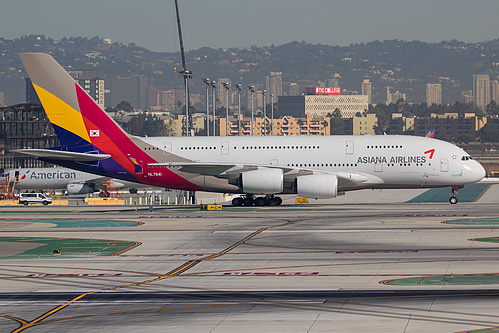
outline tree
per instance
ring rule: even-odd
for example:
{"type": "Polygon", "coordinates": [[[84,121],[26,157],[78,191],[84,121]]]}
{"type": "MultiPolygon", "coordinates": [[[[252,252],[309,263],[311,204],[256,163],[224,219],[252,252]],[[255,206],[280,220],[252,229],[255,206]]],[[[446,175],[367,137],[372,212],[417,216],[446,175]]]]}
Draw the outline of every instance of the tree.
{"type": "Polygon", "coordinates": [[[151,115],[146,115],[145,113],[141,113],[141,114],[133,116],[128,123],[128,130],[131,134],[141,136],[163,136],[168,135],[169,130],[165,126],[164,122],[158,117],[151,115]]]}
{"type": "Polygon", "coordinates": [[[344,134],[344,123],[341,112],[337,107],[333,112],[332,114],[327,114],[330,118],[330,134],[333,135],[340,135],[344,134]]]}
{"type": "Polygon", "coordinates": [[[487,142],[495,142],[499,141],[499,133],[497,127],[491,122],[487,122],[482,128],[480,131],[481,136],[481,140],[487,142]]]}
{"type": "Polygon", "coordinates": [[[121,111],[129,112],[133,112],[134,110],[133,106],[127,101],[121,101],[116,107],[115,109],[121,111]]]}
{"type": "Polygon", "coordinates": [[[486,110],[487,115],[499,115],[499,105],[495,102],[497,101],[493,100],[487,105],[486,110]]]}

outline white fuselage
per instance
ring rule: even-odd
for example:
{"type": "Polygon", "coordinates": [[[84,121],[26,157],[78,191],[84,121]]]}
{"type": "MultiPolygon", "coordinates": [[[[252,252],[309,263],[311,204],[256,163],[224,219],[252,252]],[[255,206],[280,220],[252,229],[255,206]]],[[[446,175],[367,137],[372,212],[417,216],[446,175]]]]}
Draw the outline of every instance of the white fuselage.
{"type": "MultiPolygon", "coordinates": [[[[360,174],[369,179],[351,188],[339,188],[339,190],[347,190],[365,188],[399,188],[461,186],[479,181],[484,177],[485,171],[479,163],[471,159],[465,151],[455,145],[435,139],[410,136],[269,136],[247,137],[166,137],[139,138],[158,153],[144,149],[159,161],[176,161],[176,159],[198,163],[231,163],[278,167],[317,172],[342,172],[360,174]]],[[[203,181],[207,190],[229,192],[226,179],[210,182],[206,176],[203,181]]],[[[154,169],[146,167],[145,173],[153,171],[150,175],[154,179],[154,169]]],[[[199,180],[182,173],[186,179],[199,180]]]]}

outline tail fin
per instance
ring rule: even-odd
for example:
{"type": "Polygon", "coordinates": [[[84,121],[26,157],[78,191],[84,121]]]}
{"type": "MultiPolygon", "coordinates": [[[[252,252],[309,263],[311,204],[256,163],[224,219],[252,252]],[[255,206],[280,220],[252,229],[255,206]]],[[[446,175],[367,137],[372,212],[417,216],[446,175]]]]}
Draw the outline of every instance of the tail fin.
{"type": "Polygon", "coordinates": [[[97,144],[111,137],[116,140],[129,137],[95,102],[50,55],[41,53],[19,54],[27,72],[62,145],[67,146],[75,146],[90,144],[97,144]]]}
{"type": "Polygon", "coordinates": [[[45,159],[53,163],[89,172],[100,174],[109,177],[150,184],[156,186],[169,187],[196,190],[202,189],[169,170],[165,169],[163,178],[148,180],[144,174],[143,166],[153,163],[158,163],[156,159],[149,155],[145,151],[148,147],[150,151],[152,146],[139,139],[125,133],[95,102],[50,55],[39,53],[27,53],[20,56],[36,91],[62,145],[62,152],[79,153],[86,156],[91,153],[105,154],[104,159],[95,165],[88,165],[76,164],[72,161],[64,161],[72,158],[72,154],[66,154],[61,162],[61,154],[51,155],[45,152],[45,159]]]}
{"type": "Polygon", "coordinates": [[[95,102],[50,55],[41,53],[26,53],[20,55],[22,61],[51,123],[54,128],[62,146],[61,150],[79,153],[88,153],[95,152],[109,154],[112,158],[102,163],[110,169],[118,169],[117,164],[128,170],[133,170],[133,165],[127,156],[131,154],[145,161],[150,162],[135,144],[131,143],[131,137],[122,130],[120,126],[103,111],[95,102]]]}

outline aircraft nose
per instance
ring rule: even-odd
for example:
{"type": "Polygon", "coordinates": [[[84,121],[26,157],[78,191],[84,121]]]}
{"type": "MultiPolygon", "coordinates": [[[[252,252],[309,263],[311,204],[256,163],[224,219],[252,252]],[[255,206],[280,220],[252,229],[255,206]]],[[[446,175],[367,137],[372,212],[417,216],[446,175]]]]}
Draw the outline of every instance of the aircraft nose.
{"type": "Polygon", "coordinates": [[[486,172],[482,165],[479,162],[475,161],[473,162],[475,162],[473,166],[472,167],[472,177],[477,180],[473,180],[476,182],[478,182],[484,178],[486,174],[486,172]]]}

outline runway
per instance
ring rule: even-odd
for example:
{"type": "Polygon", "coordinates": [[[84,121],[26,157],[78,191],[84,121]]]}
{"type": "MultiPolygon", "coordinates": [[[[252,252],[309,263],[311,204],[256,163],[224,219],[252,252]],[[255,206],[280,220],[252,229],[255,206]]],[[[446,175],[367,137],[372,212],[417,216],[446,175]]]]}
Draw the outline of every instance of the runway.
{"type": "MultiPolygon", "coordinates": [[[[268,208],[224,207],[224,211],[200,211],[196,208],[174,208],[156,207],[153,211],[118,208],[62,207],[18,207],[2,210],[0,217],[0,237],[18,238],[17,247],[0,247],[0,324],[4,332],[143,332],[365,332],[465,332],[499,327],[499,318],[495,310],[499,304],[499,245],[493,238],[499,236],[498,224],[491,218],[499,216],[499,209],[494,199],[499,192],[498,185],[493,185],[476,202],[453,204],[443,203],[392,203],[387,200],[374,204],[358,204],[352,194],[350,204],[344,198],[336,204],[332,199],[323,204],[297,205],[268,208]],[[72,242],[60,243],[61,253],[45,253],[41,244],[44,238],[71,239],[72,242]],[[119,242],[136,244],[119,251],[110,246],[119,242]],[[90,223],[86,221],[107,219],[124,223],[90,223]],[[54,219],[54,223],[37,222],[41,219],[54,219]],[[37,244],[27,241],[38,236],[37,244]]],[[[387,197],[398,196],[395,190],[387,197]]]]}

